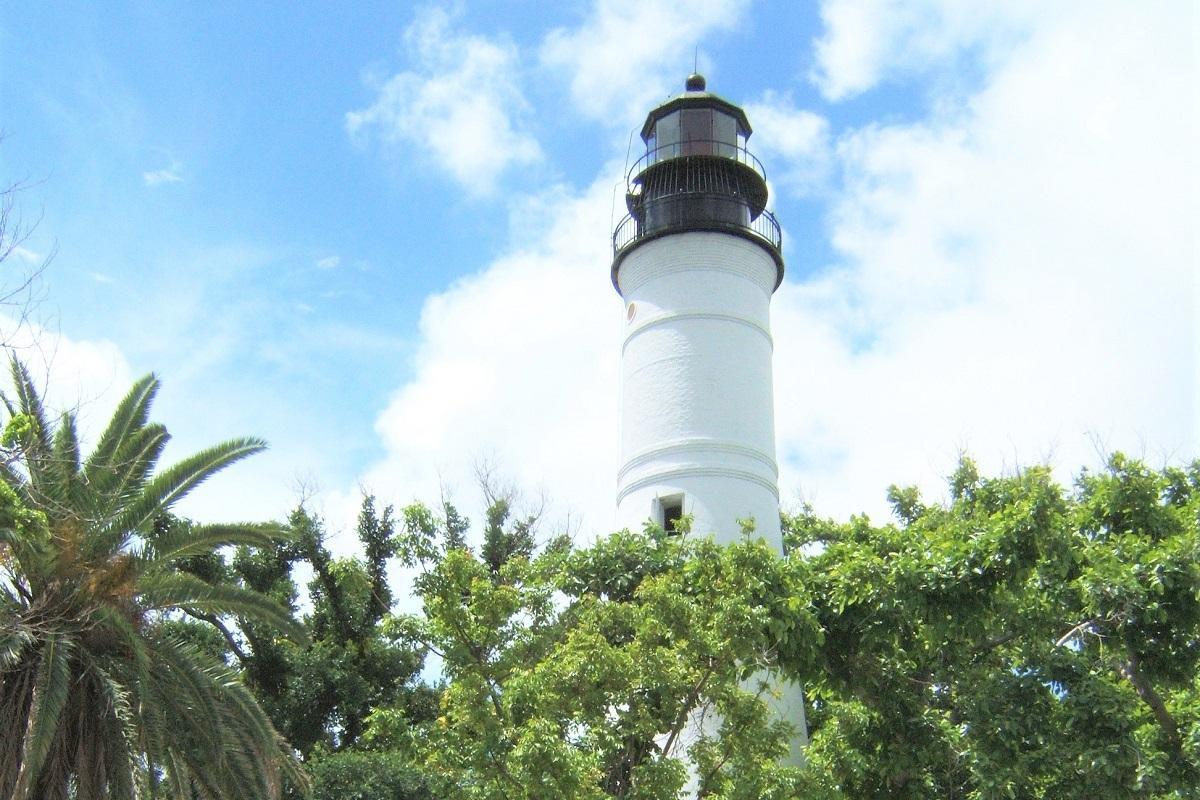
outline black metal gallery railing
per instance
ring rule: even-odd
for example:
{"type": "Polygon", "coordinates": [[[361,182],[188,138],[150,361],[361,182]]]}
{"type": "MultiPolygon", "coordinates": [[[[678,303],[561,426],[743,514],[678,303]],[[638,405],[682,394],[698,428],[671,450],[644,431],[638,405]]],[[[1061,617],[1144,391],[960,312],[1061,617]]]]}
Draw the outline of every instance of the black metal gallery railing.
{"type": "Polygon", "coordinates": [[[696,156],[719,157],[747,166],[760,177],[765,184],[766,178],[765,169],[759,160],[743,146],[722,141],[704,139],[706,140],[691,140],[662,144],[648,150],[630,169],[627,174],[628,183],[632,187],[637,177],[649,168],[662,162],[683,157],[696,156]]]}
{"type": "MultiPolygon", "coordinates": [[[[772,249],[778,259],[782,245],[782,236],[779,223],[770,212],[764,210],[756,218],[746,221],[731,221],[722,214],[707,218],[694,214],[684,215],[659,225],[647,226],[644,216],[638,218],[631,214],[625,216],[616,227],[613,234],[613,246],[614,258],[627,248],[641,240],[653,238],[668,233],[696,230],[712,230],[723,231],[758,240],[772,249]]],[[[695,200],[713,200],[717,202],[728,201],[724,196],[698,197],[694,195],[677,195],[676,198],[690,203],[695,200]]]]}
{"type": "Polygon", "coordinates": [[[782,269],[781,230],[776,218],[764,209],[768,193],[764,168],[757,158],[743,147],[725,141],[707,140],[690,140],[683,142],[662,144],[647,151],[628,172],[626,204],[630,213],[618,224],[613,234],[614,271],[622,254],[637,244],[669,233],[692,231],[719,231],[733,234],[766,246],[778,266],[782,269]]]}
{"type": "Polygon", "coordinates": [[[629,212],[637,214],[640,207],[656,203],[662,198],[677,195],[722,196],[737,200],[748,208],[752,217],[763,209],[767,200],[767,185],[760,175],[743,163],[717,156],[701,155],[690,155],[659,162],[646,168],[631,179],[626,200],[629,212]]]}

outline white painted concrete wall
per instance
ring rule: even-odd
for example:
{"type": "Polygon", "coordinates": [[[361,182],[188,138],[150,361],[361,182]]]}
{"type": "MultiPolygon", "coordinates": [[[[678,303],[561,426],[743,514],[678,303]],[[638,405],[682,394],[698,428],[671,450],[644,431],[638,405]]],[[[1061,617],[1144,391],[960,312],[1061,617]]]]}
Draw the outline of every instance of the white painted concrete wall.
{"type": "Polygon", "coordinates": [[[777,469],[775,458],[772,358],[769,305],[776,278],[776,263],[762,247],[738,237],[717,232],[684,232],[648,242],[635,249],[621,262],[618,278],[627,313],[622,365],[621,467],[618,476],[618,525],[638,529],[652,515],[656,498],[684,493],[684,512],[694,515],[693,530],[729,542],[740,536],[739,519],[754,518],[757,533],[779,548],[777,469]]]}
{"type": "MultiPolygon", "coordinates": [[[[622,353],[621,458],[617,489],[618,525],[637,530],[655,513],[655,501],[684,494],[684,513],[693,514],[693,533],[713,535],[721,543],[741,538],[740,519],[754,519],[756,533],[782,553],[774,424],[774,404],[769,306],[777,275],[775,262],[762,247],[736,236],[714,232],[688,232],[669,235],[641,245],[623,259],[618,272],[619,289],[626,303],[626,331],[622,353]]],[[[788,763],[802,764],[806,735],[802,688],[798,684],[766,678],[773,687],[768,703],[778,715],[798,726],[788,763]]],[[[699,709],[676,744],[681,754],[703,733],[714,734],[719,726],[717,715],[699,709]]],[[[694,796],[697,777],[692,773],[686,795],[694,796]]]]}

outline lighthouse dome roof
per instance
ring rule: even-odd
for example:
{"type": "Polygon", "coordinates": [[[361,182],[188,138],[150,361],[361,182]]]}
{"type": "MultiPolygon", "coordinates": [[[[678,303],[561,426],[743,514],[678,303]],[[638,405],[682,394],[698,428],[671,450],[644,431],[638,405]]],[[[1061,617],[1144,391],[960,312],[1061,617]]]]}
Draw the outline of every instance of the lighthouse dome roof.
{"type": "Polygon", "coordinates": [[[647,140],[653,135],[657,121],[679,109],[714,109],[729,115],[737,121],[738,133],[747,137],[751,135],[752,130],[747,117],[743,109],[718,95],[707,91],[705,78],[696,72],[686,78],[684,92],[667,100],[649,112],[640,134],[643,140],[647,140]]]}

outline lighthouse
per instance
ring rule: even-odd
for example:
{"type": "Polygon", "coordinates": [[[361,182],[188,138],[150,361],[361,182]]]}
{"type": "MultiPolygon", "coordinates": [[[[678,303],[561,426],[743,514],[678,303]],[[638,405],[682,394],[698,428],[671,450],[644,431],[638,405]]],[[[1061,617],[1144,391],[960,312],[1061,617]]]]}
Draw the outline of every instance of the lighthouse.
{"type": "MultiPolygon", "coordinates": [[[[622,360],[620,467],[617,478],[618,525],[638,530],[648,519],[671,531],[682,516],[691,515],[693,532],[727,543],[739,539],[747,527],[782,554],[775,444],[770,302],[784,275],[780,225],[765,207],[768,196],[765,169],[746,147],[752,129],[743,109],[707,91],[704,77],[694,73],[685,81],[685,91],[650,111],[640,133],[646,150],[627,174],[627,214],[613,233],[612,283],[626,304],[622,360]]],[[[787,762],[800,765],[807,740],[802,688],[793,682],[763,674],[746,682],[761,689],[773,713],[796,728],[787,762]]],[[[696,737],[717,730],[720,722],[702,708],[694,711],[678,747],[683,753],[696,737]]],[[[693,773],[688,787],[697,789],[693,773]]]]}
{"type": "Polygon", "coordinates": [[[765,170],[746,147],[752,130],[743,109],[707,91],[704,77],[694,74],[687,78],[684,92],[651,110],[640,133],[646,150],[627,175],[627,214],[613,233],[612,283],[625,302],[625,330],[622,348],[620,463],[617,481],[617,524],[637,530],[649,519],[670,530],[682,515],[692,516],[692,530],[726,543],[740,537],[744,522],[752,520],[755,534],[781,550],[774,426],[770,301],[784,274],[779,223],[765,207],[768,195],[765,170]]]}

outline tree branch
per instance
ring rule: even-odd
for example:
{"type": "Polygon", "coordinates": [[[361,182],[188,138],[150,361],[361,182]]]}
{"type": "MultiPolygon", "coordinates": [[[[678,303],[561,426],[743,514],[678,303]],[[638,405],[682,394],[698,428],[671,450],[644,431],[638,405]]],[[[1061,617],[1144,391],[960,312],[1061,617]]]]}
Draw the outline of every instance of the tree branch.
{"type": "Polygon", "coordinates": [[[250,656],[242,649],[230,630],[215,615],[184,608],[185,613],[199,620],[211,624],[221,633],[231,650],[244,666],[248,663],[250,656]]]}
{"type": "Polygon", "coordinates": [[[1056,641],[1055,646],[1059,647],[1063,646],[1078,634],[1086,632],[1091,628],[1096,625],[1097,620],[1093,619],[1087,619],[1074,626],[1065,633],[1056,641]]]}
{"type": "Polygon", "coordinates": [[[990,651],[1017,638],[1020,634],[1015,631],[1011,631],[986,640],[976,648],[975,655],[981,655],[990,651]]]}
{"type": "Polygon", "coordinates": [[[1139,697],[1149,706],[1165,736],[1172,751],[1177,754],[1181,754],[1182,742],[1177,723],[1166,707],[1162,699],[1140,670],[1139,660],[1131,647],[1127,645],[1128,659],[1117,667],[1118,673],[1132,684],[1139,697]]]}
{"type": "Polygon", "coordinates": [[[683,729],[689,714],[708,680],[715,670],[716,660],[710,658],[708,666],[697,683],[689,693],[676,719],[672,730],[662,748],[663,755],[669,755],[674,742],[683,729]]]}

